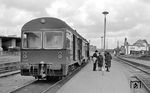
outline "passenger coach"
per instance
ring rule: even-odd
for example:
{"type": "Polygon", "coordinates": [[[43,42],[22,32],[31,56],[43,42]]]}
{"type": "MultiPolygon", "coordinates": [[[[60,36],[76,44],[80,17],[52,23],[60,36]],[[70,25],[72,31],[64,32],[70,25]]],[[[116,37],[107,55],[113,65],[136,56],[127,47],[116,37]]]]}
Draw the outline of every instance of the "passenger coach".
{"type": "Polygon", "coordinates": [[[27,23],[23,26],[21,31],[22,31],[21,35],[22,39],[21,56],[21,75],[28,76],[33,76],[38,79],[46,77],[47,78],[54,76],[62,77],[67,75],[74,69],[78,66],[79,66],[87,60],[89,56],[89,44],[87,40],[85,39],[69,26],[63,21],[59,19],[55,18],[47,17],[42,17],[44,18],[40,18],[32,20],[27,23]]]}

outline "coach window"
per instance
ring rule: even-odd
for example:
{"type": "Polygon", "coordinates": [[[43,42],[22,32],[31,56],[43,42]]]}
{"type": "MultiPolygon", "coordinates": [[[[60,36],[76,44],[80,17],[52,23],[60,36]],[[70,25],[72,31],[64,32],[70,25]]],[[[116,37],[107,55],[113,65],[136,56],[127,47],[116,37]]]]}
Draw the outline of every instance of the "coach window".
{"type": "Polygon", "coordinates": [[[41,32],[24,32],[23,35],[23,48],[29,48],[34,49],[38,49],[42,48],[42,36],[41,38],[42,34],[41,32]]]}
{"type": "Polygon", "coordinates": [[[67,49],[71,49],[71,33],[67,32],[66,35],[66,47],[67,49]]]}
{"type": "Polygon", "coordinates": [[[63,33],[60,31],[54,31],[56,32],[50,31],[52,32],[44,32],[44,37],[43,35],[44,39],[44,43],[43,47],[46,49],[62,49],[63,47],[63,33]]]}

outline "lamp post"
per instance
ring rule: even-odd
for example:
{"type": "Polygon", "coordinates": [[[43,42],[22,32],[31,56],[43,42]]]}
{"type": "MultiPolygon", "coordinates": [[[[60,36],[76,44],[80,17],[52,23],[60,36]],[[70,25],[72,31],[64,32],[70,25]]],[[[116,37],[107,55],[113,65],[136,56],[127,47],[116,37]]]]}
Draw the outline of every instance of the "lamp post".
{"type": "Polygon", "coordinates": [[[103,36],[101,36],[101,49],[103,49],[103,36]]]}
{"type": "Polygon", "coordinates": [[[106,33],[106,15],[110,13],[106,11],[102,12],[103,15],[104,13],[104,51],[105,49],[105,45],[106,33]]]}

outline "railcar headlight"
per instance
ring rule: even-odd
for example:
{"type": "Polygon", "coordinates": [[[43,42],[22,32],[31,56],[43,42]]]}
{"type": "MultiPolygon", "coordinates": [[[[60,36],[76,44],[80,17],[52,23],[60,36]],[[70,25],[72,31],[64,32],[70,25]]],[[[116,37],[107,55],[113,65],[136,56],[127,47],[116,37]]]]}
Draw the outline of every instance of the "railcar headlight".
{"type": "Polygon", "coordinates": [[[40,64],[44,64],[46,62],[42,61],[41,60],[40,64]]]}
{"type": "Polygon", "coordinates": [[[27,52],[25,51],[23,51],[22,56],[25,60],[27,57],[27,52]]]}
{"type": "Polygon", "coordinates": [[[43,25],[44,23],[45,25],[46,21],[45,19],[41,19],[40,21],[43,25]]]}
{"type": "Polygon", "coordinates": [[[62,52],[60,50],[58,53],[58,57],[60,60],[63,56],[62,57],[62,52]]]}
{"type": "Polygon", "coordinates": [[[27,55],[23,55],[23,58],[27,58],[27,55]]]}
{"type": "Polygon", "coordinates": [[[58,54],[58,58],[61,59],[62,58],[62,54],[58,54]]]}

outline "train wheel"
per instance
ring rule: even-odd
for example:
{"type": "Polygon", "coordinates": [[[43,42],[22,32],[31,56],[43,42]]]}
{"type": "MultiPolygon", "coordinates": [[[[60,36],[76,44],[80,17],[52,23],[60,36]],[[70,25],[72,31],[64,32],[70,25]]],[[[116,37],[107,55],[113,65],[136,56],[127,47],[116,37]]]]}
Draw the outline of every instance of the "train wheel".
{"type": "Polygon", "coordinates": [[[48,76],[47,75],[46,80],[51,81],[57,81],[61,78],[58,76],[48,76]]]}
{"type": "Polygon", "coordinates": [[[61,79],[60,76],[55,76],[55,80],[57,81],[61,79]]]}
{"type": "Polygon", "coordinates": [[[61,76],[59,76],[59,80],[63,79],[63,77],[61,76]]]}
{"type": "Polygon", "coordinates": [[[33,77],[37,80],[39,80],[41,79],[37,76],[33,77]]]}
{"type": "Polygon", "coordinates": [[[59,76],[59,80],[61,80],[65,78],[67,76],[59,76]]]}
{"type": "Polygon", "coordinates": [[[48,76],[46,76],[46,80],[48,80],[49,82],[50,78],[49,76],[48,76]]]}

